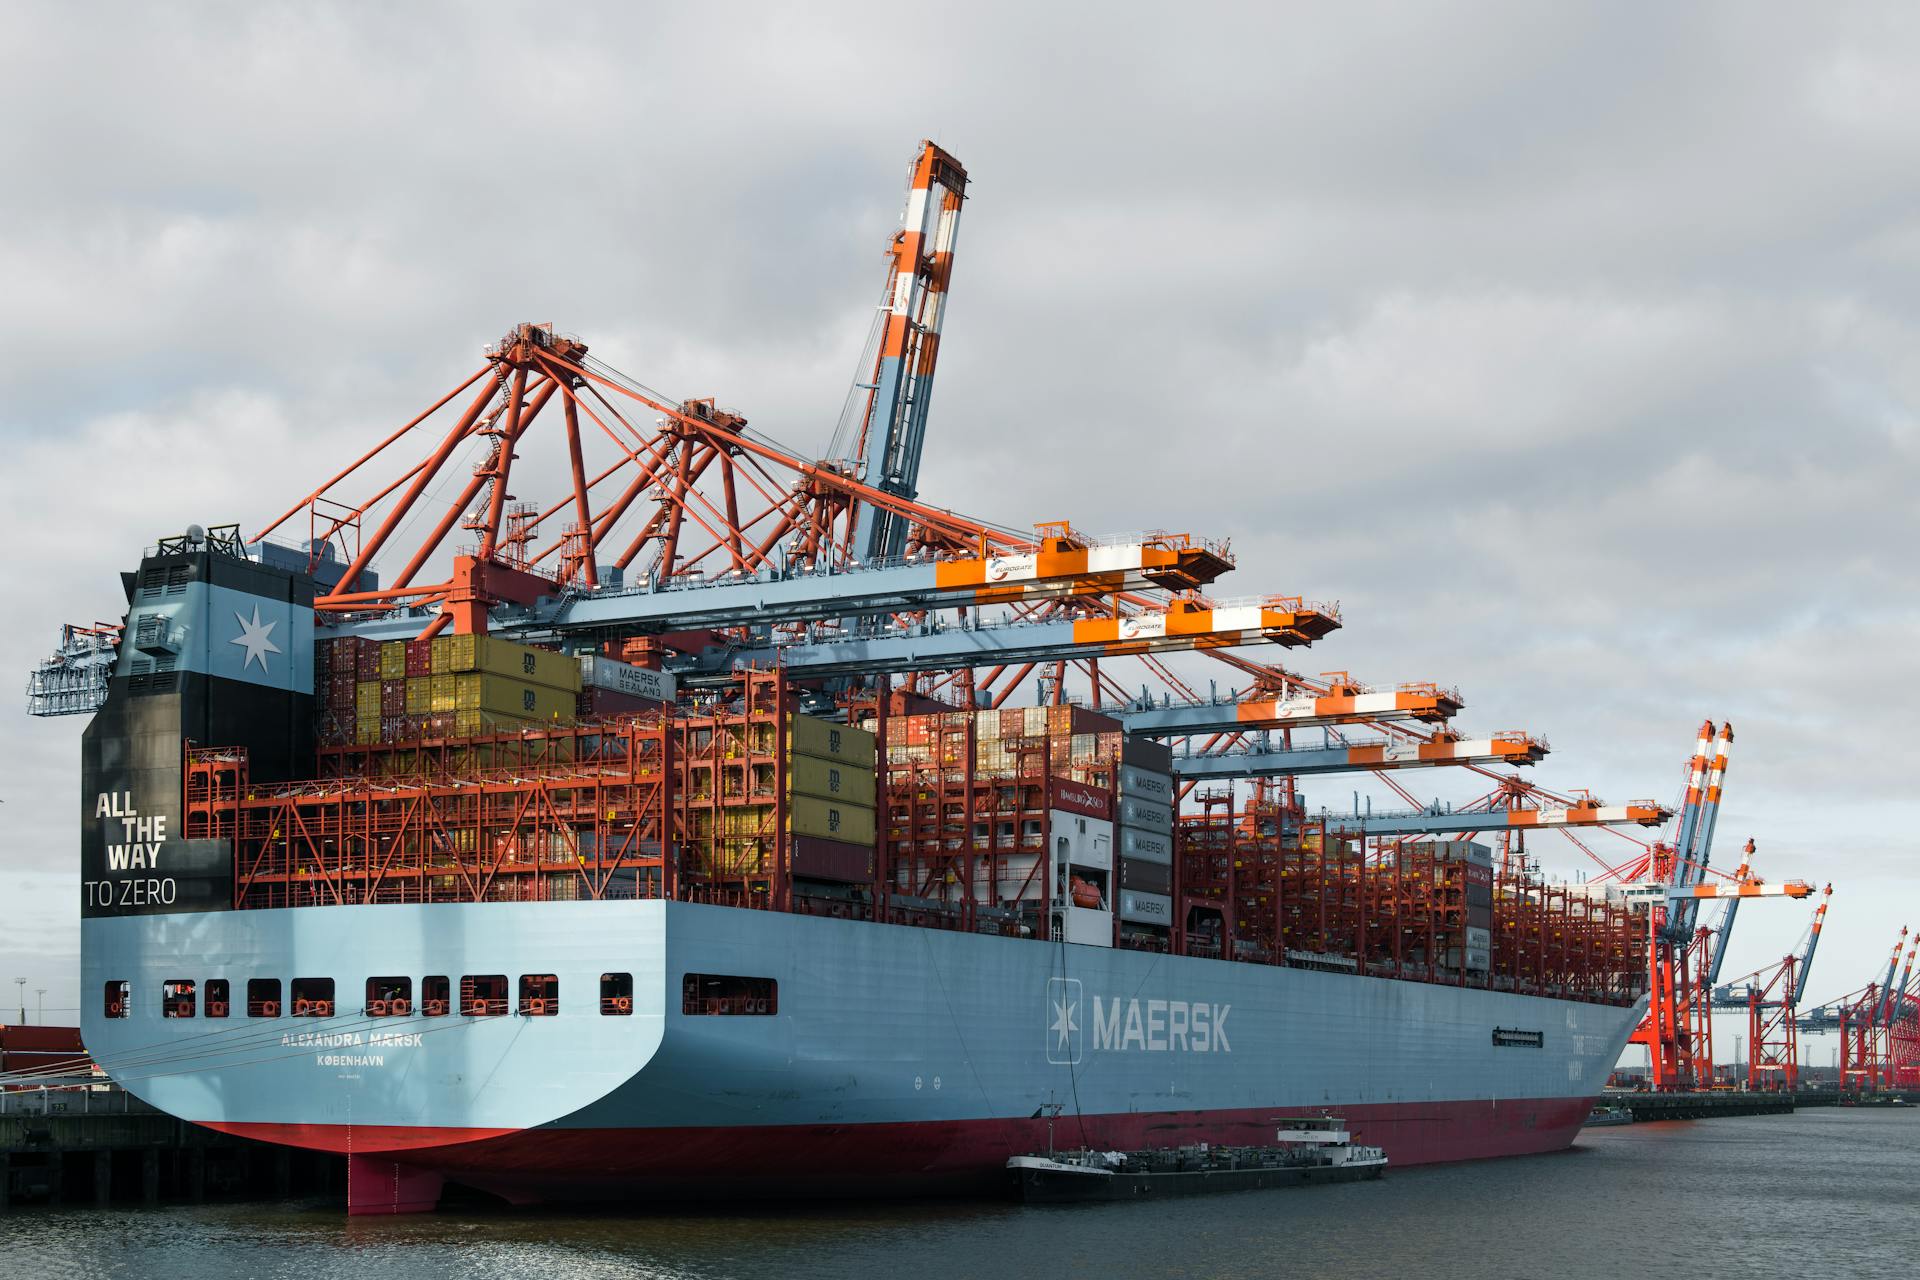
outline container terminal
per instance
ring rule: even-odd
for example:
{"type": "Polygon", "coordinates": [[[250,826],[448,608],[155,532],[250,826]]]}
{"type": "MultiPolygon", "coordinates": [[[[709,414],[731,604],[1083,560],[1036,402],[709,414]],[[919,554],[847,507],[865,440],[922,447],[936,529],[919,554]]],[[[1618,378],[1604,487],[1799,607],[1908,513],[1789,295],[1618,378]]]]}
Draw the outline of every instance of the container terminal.
{"type": "MultiPolygon", "coordinates": [[[[1235,560],[1228,544],[1165,530],[1095,538],[1064,519],[1011,530],[922,500],[920,466],[968,175],[954,156],[921,144],[868,343],[829,447],[817,458],[757,432],[738,411],[652,391],[549,323],[512,326],[469,375],[259,527],[179,522],[121,574],[121,621],[68,626],[27,687],[34,714],[81,715],[82,1034],[99,1071],[154,1110],[228,1136],[344,1156],[352,1213],[429,1210],[450,1182],[520,1203],[672,1196],[911,1194],[988,1189],[1055,1124],[1078,1147],[1257,1146],[1279,1120],[1336,1112],[1396,1166],[1561,1149],[1579,1130],[1630,1038],[1647,1047],[1658,1091],[1711,1089],[1711,1008],[1744,998],[1768,1051],[1794,1035],[1811,945],[1772,973],[1717,987],[1719,949],[1747,898],[1808,898],[1811,885],[1713,868],[1710,853],[1733,730],[1702,728],[1678,805],[1549,791],[1517,773],[1549,754],[1538,734],[1456,730],[1463,694],[1430,680],[1376,685],[1281,665],[1343,625],[1338,606],[1296,594],[1220,595],[1235,560]],[[1317,777],[1365,773],[1407,800],[1404,811],[1335,811],[1308,803],[1317,777]],[[1566,834],[1605,871],[1577,885],[1542,875],[1526,835],[1566,834]],[[1420,805],[1399,779],[1417,768],[1472,774],[1483,795],[1458,807],[1420,805]]],[[[1834,1008],[1855,1079],[1882,1088],[1912,1070],[1914,1000],[1891,976],[1834,1008]]],[[[1770,1058],[1755,1079],[1774,1090],[1798,1083],[1770,1058]]]]}

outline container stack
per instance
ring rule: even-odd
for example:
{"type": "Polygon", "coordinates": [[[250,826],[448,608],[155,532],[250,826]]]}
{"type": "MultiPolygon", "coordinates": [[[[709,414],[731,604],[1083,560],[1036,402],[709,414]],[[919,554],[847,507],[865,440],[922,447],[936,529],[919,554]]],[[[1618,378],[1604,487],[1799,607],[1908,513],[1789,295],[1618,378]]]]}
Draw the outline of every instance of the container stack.
{"type": "Polygon", "coordinates": [[[1177,800],[1169,747],[1148,739],[1124,739],[1117,778],[1116,837],[1118,859],[1119,917],[1123,925],[1167,929],[1173,924],[1173,823],[1177,800]]]}
{"type": "Polygon", "coordinates": [[[460,635],[379,642],[356,636],[321,640],[316,658],[316,690],[321,699],[321,738],[323,745],[376,744],[422,739],[474,736],[491,731],[569,723],[575,718],[580,679],[577,664],[568,655],[487,636],[460,635]]]}
{"type": "Polygon", "coordinates": [[[872,732],[793,713],[788,720],[786,744],[786,817],[792,875],[802,878],[847,883],[872,881],[876,823],[876,738],[872,732]]]}

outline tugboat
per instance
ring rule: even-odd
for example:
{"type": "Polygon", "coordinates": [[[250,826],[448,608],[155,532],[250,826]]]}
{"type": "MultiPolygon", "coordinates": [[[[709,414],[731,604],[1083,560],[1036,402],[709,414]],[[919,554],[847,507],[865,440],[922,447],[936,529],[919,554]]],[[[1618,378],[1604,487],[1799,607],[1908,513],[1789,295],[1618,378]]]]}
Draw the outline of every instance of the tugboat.
{"type": "Polygon", "coordinates": [[[1616,1104],[1600,1104],[1593,1107],[1583,1127],[1590,1128],[1618,1126],[1634,1123],[1634,1117],[1630,1108],[1616,1104]]]}
{"type": "Polygon", "coordinates": [[[1050,1204],[1179,1196],[1374,1179],[1381,1175],[1389,1161],[1381,1148],[1354,1144],[1343,1117],[1322,1116],[1286,1119],[1272,1146],[1236,1147],[1202,1144],[1131,1152],[1079,1149],[1058,1153],[1017,1155],[1007,1161],[1020,1197],[1025,1203],[1050,1204]]]}

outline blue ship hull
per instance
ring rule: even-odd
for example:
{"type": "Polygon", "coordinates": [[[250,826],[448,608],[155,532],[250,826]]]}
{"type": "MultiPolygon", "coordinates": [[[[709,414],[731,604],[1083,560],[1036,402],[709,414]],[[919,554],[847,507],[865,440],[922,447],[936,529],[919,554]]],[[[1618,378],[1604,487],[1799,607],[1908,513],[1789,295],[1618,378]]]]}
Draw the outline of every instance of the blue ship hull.
{"type": "Polygon", "coordinates": [[[755,1192],[786,1195],[959,1190],[997,1185],[1007,1157],[1046,1142],[1050,1109],[1060,1141],[1110,1148],[1266,1140],[1277,1116],[1330,1109],[1348,1117],[1357,1141],[1383,1147],[1396,1165],[1560,1149],[1578,1132],[1643,1009],[1323,972],[655,900],[622,902],[349,906],[95,918],[85,921],[86,1044],[127,1089],[180,1118],[228,1131],[391,1162],[399,1172],[457,1179],[520,1200],[755,1192]],[[557,1015],[365,1017],[361,993],[369,976],[474,975],[556,974],[557,1015]],[[248,1018],[241,993],[257,978],[333,977],[339,993],[334,1017],[248,1018]],[[739,975],[777,982],[776,1014],[718,1017],[682,1008],[685,974],[739,975]],[[233,1017],[163,1018],[162,983],[230,981],[233,1017]],[[601,975],[633,975],[631,1015],[602,1013],[601,975]],[[96,994],[119,980],[130,984],[128,1017],[105,1018],[96,994]]]}

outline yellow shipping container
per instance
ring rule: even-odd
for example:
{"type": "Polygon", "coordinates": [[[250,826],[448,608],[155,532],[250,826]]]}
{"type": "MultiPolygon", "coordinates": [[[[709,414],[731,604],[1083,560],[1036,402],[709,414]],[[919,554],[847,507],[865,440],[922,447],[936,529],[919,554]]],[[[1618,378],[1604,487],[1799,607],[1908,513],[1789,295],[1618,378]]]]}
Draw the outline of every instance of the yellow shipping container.
{"type": "Polygon", "coordinates": [[[486,673],[577,693],[581,686],[579,663],[573,656],[519,644],[496,637],[476,635],[457,635],[448,637],[436,637],[433,656],[435,673],[441,672],[439,642],[442,638],[448,642],[445,670],[454,673],[486,673]]]}
{"type": "Polygon", "coordinates": [[[381,728],[382,722],[376,707],[376,713],[370,716],[362,714],[356,716],[355,731],[355,742],[359,744],[379,743],[381,736],[381,728]]]}
{"type": "Polygon", "coordinates": [[[430,673],[436,675],[452,673],[451,663],[453,650],[453,636],[444,634],[434,637],[430,644],[430,673]]]}
{"type": "Polygon", "coordinates": [[[876,759],[876,738],[872,732],[796,714],[789,717],[787,746],[789,756],[809,756],[872,769],[876,759]]]}
{"type": "Polygon", "coordinates": [[[406,680],[405,711],[410,716],[428,715],[433,709],[431,703],[431,677],[413,677],[406,680]]]}
{"type": "Polygon", "coordinates": [[[377,722],[382,710],[381,687],[379,680],[361,682],[357,683],[355,707],[357,716],[362,719],[372,716],[377,722]]]}
{"type": "Polygon", "coordinates": [[[797,795],[789,798],[786,808],[788,832],[797,835],[805,835],[869,846],[874,843],[876,831],[875,811],[871,807],[855,806],[809,796],[797,795]]]}
{"type": "Polygon", "coordinates": [[[430,682],[429,701],[429,711],[436,714],[455,711],[455,683],[456,677],[449,673],[432,675],[425,678],[430,682]]]}
{"type": "Polygon", "coordinates": [[[787,784],[790,794],[816,797],[852,805],[872,807],[876,797],[876,778],[872,765],[863,767],[836,760],[826,760],[811,756],[795,755],[786,762],[787,784]]]}
{"type": "Polygon", "coordinates": [[[379,648],[379,665],[380,675],[383,680],[394,680],[406,678],[406,641],[395,641],[383,642],[379,648]]]}
{"type": "Polygon", "coordinates": [[[572,721],[575,713],[575,694],[566,691],[503,676],[469,671],[453,677],[453,710],[476,710],[543,724],[572,721]]]}

